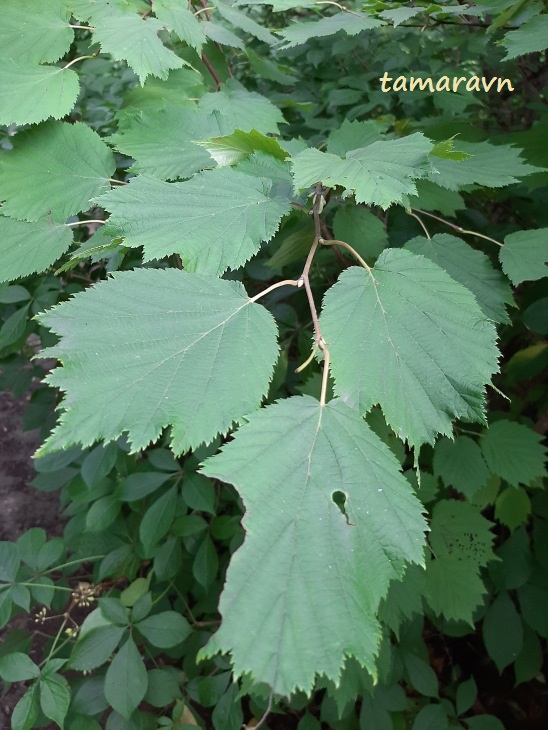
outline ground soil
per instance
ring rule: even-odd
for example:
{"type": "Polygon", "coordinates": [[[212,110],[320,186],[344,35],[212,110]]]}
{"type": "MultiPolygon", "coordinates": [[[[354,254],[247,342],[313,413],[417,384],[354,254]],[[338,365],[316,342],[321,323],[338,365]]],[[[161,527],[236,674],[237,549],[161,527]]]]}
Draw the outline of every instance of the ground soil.
{"type": "MultiPolygon", "coordinates": [[[[0,392],[0,541],[14,541],[26,530],[32,527],[40,527],[45,530],[49,538],[60,535],[62,530],[57,493],[41,493],[28,484],[35,474],[31,457],[40,442],[38,431],[22,431],[22,420],[26,401],[14,399],[9,393],[0,392]]],[[[20,685],[12,685],[4,688],[0,682],[0,730],[8,730],[13,708],[25,688],[20,685]]],[[[25,616],[15,618],[10,624],[10,629],[26,627],[29,619],[25,616]]],[[[0,644],[8,628],[0,632],[0,644]]]]}

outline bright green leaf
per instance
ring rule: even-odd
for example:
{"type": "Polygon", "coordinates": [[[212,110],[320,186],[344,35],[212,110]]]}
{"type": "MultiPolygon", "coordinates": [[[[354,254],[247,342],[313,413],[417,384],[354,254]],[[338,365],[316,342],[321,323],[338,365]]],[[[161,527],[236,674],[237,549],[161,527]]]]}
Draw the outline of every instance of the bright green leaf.
{"type": "Polygon", "coordinates": [[[430,239],[423,237],[416,237],[406,243],[405,248],[413,253],[425,256],[447,272],[452,278],[460,283],[472,292],[485,315],[496,322],[508,323],[510,321],[506,309],[506,305],[513,305],[513,299],[511,289],[501,273],[493,267],[488,257],[482,252],[474,249],[462,240],[450,234],[436,234],[430,239]]]}
{"type": "Polygon", "coordinates": [[[415,179],[425,177],[431,169],[428,154],[433,145],[420,133],[416,133],[401,139],[374,142],[368,146],[348,152],[344,158],[314,149],[305,150],[294,157],[292,164],[295,188],[299,189],[308,188],[320,181],[325,185],[333,187],[339,185],[354,193],[357,202],[378,205],[386,209],[394,202],[402,202],[406,196],[416,194],[415,179]]]}
{"type": "Polygon", "coordinates": [[[247,672],[285,696],[299,688],[310,692],[316,671],[336,682],[348,653],[374,673],[380,630],[375,613],[391,579],[401,575],[406,561],[421,562],[424,525],[420,504],[401,475],[396,458],[356,413],[338,399],[323,407],[315,399],[306,396],[287,399],[254,414],[220,454],[204,461],[203,472],[236,485],[248,510],[244,520],[247,539],[230,566],[220,605],[223,623],[204,651],[208,656],[220,651],[231,651],[236,677],[247,672]],[[336,493],[344,495],[344,515],[333,497],[336,493]],[[256,641],[257,631],[264,639],[256,641]]]}
{"type": "Polygon", "coordinates": [[[256,409],[267,390],[277,353],[276,328],[273,318],[262,306],[253,304],[240,283],[208,278],[173,269],[163,270],[144,269],[121,273],[40,316],[40,321],[62,336],[59,344],[41,354],[60,358],[64,364],[49,375],[49,382],[67,391],[61,422],[41,449],[42,453],[64,448],[77,440],[88,445],[100,438],[110,442],[126,431],[133,450],[138,450],[157,439],[164,427],[172,425],[172,448],[177,454],[210,439],[218,432],[226,432],[234,420],[256,409]]]}
{"type": "Polygon", "coordinates": [[[544,14],[532,18],[527,22],[516,29],[512,29],[506,33],[501,43],[506,49],[507,53],[504,60],[509,60],[528,53],[536,53],[545,50],[548,46],[548,15],[544,14]]]}
{"type": "Polygon", "coordinates": [[[317,38],[331,36],[342,30],[349,35],[354,36],[365,30],[369,30],[382,26],[383,22],[370,16],[353,11],[352,13],[340,12],[316,21],[306,21],[300,20],[279,32],[285,42],[280,46],[283,50],[306,43],[312,38],[317,38]]]}
{"type": "Polygon", "coordinates": [[[243,132],[238,129],[231,134],[226,136],[203,139],[196,144],[204,148],[219,166],[233,165],[246,158],[254,152],[263,152],[283,161],[289,154],[282,148],[277,140],[254,130],[243,132]]]}
{"type": "Polygon", "coordinates": [[[204,172],[185,182],[168,183],[141,176],[100,198],[98,202],[111,212],[111,218],[105,230],[112,235],[124,237],[124,245],[132,247],[144,245],[145,261],[175,253],[180,254],[186,270],[215,276],[221,274],[228,268],[238,268],[257,252],[262,241],[268,241],[276,233],[281,217],[289,212],[290,201],[266,178],[256,178],[228,168],[204,172]]]}
{"type": "Polygon", "coordinates": [[[0,26],[0,48],[4,58],[15,59],[20,63],[28,63],[55,62],[68,51],[74,37],[74,32],[69,26],[70,14],[61,0],[2,0],[2,22],[0,26]]]}
{"type": "Polygon", "coordinates": [[[387,422],[396,434],[413,446],[434,442],[437,433],[452,435],[452,419],[484,421],[485,394],[484,386],[497,369],[496,333],[493,324],[484,317],[472,294],[430,261],[402,250],[386,249],[370,272],[354,267],[345,270],[325,297],[320,324],[329,347],[336,394],[363,413],[379,402],[387,422]]]}
{"type": "Polygon", "coordinates": [[[68,217],[91,207],[91,199],[110,187],[108,180],[114,173],[116,166],[113,154],[96,132],[83,123],[48,122],[17,134],[14,139],[14,149],[3,153],[0,159],[0,199],[5,200],[2,209],[4,215],[33,222],[50,215],[55,222],[64,223],[68,217]]]}
{"type": "Polygon", "coordinates": [[[499,258],[504,272],[510,279],[515,286],[527,280],[535,280],[548,276],[548,228],[543,229],[519,231],[506,236],[504,244],[499,252],[499,258]]]}

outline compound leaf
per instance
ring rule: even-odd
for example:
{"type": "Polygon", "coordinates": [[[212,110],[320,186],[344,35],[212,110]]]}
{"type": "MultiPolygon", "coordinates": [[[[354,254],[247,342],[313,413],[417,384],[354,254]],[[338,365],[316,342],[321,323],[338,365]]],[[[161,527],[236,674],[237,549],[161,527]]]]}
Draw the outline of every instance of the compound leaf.
{"type": "Polygon", "coordinates": [[[226,123],[223,117],[217,113],[207,114],[192,108],[180,108],[170,106],[165,109],[152,112],[144,112],[132,119],[124,129],[111,136],[109,140],[121,152],[134,158],[135,162],[130,169],[134,172],[153,176],[161,180],[174,180],[178,178],[188,178],[201,170],[214,167],[215,163],[207,151],[197,145],[195,141],[227,134],[233,131],[226,123]],[[160,128],[162,133],[158,134],[160,128]]]}
{"type": "Polygon", "coordinates": [[[348,152],[344,158],[314,149],[305,150],[294,157],[292,164],[295,189],[307,188],[321,181],[325,185],[332,187],[340,185],[346,188],[347,194],[353,191],[357,202],[378,205],[386,209],[394,202],[403,202],[405,196],[417,194],[414,180],[426,176],[431,170],[428,154],[432,148],[432,143],[419,132],[404,138],[374,142],[365,147],[348,152]]]}
{"type": "Polygon", "coordinates": [[[299,20],[278,33],[284,39],[280,49],[285,50],[306,43],[312,38],[326,37],[342,31],[352,36],[360,33],[365,30],[369,30],[382,26],[383,22],[370,16],[354,12],[350,13],[342,12],[328,17],[324,17],[317,21],[304,22],[299,20]]]}
{"type": "Polygon", "coordinates": [[[246,505],[246,540],[231,562],[220,604],[222,624],[204,653],[231,652],[236,675],[250,672],[256,681],[268,683],[277,694],[288,695],[299,688],[310,692],[316,672],[337,682],[346,656],[352,655],[373,674],[381,631],[375,614],[380,601],[386,594],[391,579],[401,577],[407,562],[421,563],[425,525],[421,507],[388,447],[375,435],[359,415],[337,399],[323,407],[312,396],[297,396],[277,403],[252,415],[220,454],[205,460],[202,470],[206,475],[234,484],[246,505]]]}
{"type": "Polygon", "coordinates": [[[19,133],[14,138],[14,149],[4,153],[0,158],[0,199],[5,200],[2,211],[5,215],[22,220],[33,221],[51,215],[54,221],[64,223],[68,217],[89,208],[92,198],[109,188],[108,180],[114,173],[116,166],[113,154],[95,131],[83,123],[70,124],[52,121],[19,133]]]}
{"type": "Polygon", "coordinates": [[[481,441],[483,455],[490,471],[514,486],[529,485],[536,479],[546,474],[545,467],[546,451],[542,444],[542,437],[531,429],[524,425],[506,420],[500,420],[491,424],[481,441]]]}
{"type": "Polygon", "coordinates": [[[425,256],[447,272],[453,279],[461,283],[473,293],[485,315],[496,322],[506,323],[510,322],[506,309],[507,304],[513,304],[513,300],[511,288],[500,272],[493,267],[488,257],[482,252],[474,249],[459,238],[449,234],[436,234],[430,239],[423,237],[417,237],[406,243],[405,248],[413,253],[425,256]]]}
{"type": "Polygon", "coordinates": [[[71,69],[63,69],[55,66],[25,65],[10,60],[0,62],[0,124],[8,125],[13,124],[21,125],[41,122],[51,117],[58,119],[64,117],[72,110],[79,92],[78,75],[71,69]]]}
{"type": "Polygon", "coordinates": [[[0,216],[0,257],[2,261],[2,267],[0,271],[0,282],[9,281],[45,270],[51,265],[68,249],[72,242],[73,236],[71,228],[63,225],[58,225],[48,220],[42,220],[35,222],[18,221],[4,216],[0,216]]]}
{"type": "Polygon", "coordinates": [[[93,35],[94,41],[100,44],[102,52],[110,54],[114,60],[125,60],[139,78],[142,85],[148,75],[156,76],[162,79],[166,79],[170,70],[180,68],[189,64],[164,46],[157,34],[164,27],[162,22],[155,18],[142,19],[138,14],[122,14],[102,17],[95,21],[96,25],[93,35]]]}
{"type": "Polygon", "coordinates": [[[548,228],[543,229],[519,231],[506,236],[504,244],[499,252],[499,259],[504,272],[515,286],[527,280],[537,280],[548,275],[548,228]]]}
{"type": "Polygon", "coordinates": [[[16,59],[20,63],[28,63],[55,62],[68,51],[74,37],[74,31],[69,26],[70,14],[61,0],[2,0],[2,21],[0,25],[0,47],[3,57],[7,59],[16,59]]]}
{"type": "Polygon", "coordinates": [[[209,440],[218,432],[226,432],[234,420],[256,409],[266,393],[277,355],[276,326],[272,317],[263,307],[250,301],[241,283],[208,278],[174,269],[162,270],[141,269],[120,273],[41,315],[40,321],[61,336],[60,342],[46,352],[64,363],[49,375],[49,382],[66,392],[59,424],[40,450],[44,454],[77,442],[88,445],[99,439],[111,441],[127,431],[132,450],[137,451],[157,439],[164,427],[172,425],[171,447],[178,454],[209,440]]]}
{"type": "Polygon", "coordinates": [[[472,294],[429,260],[402,250],[386,249],[370,272],[354,266],[343,272],[338,281],[326,294],[320,324],[329,347],[336,394],[363,414],[378,402],[387,421],[397,435],[413,446],[434,442],[437,433],[452,434],[452,419],[484,422],[485,395],[484,388],[497,368],[496,332],[493,324],[485,318],[472,294]]]}
{"type": "Polygon", "coordinates": [[[249,176],[228,167],[201,173],[188,181],[179,183],[168,183],[141,176],[133,179],[128,185],[113,190],[97,201],[113,214],[105,230],[112,235],[124,237],[126,246],[144,246],[145,261],[176,253],[180,254],[186,270],[213,275],[220,275],[228,268],[237,268],[257,252],[262,241],[268,241],[277,230],[280,220],[290,209],[290,200],[278,191],[269,179],[249,176]]]}
{"type": "Polygon", "coordinates": [[[543,51],[548,47],[548,14],[538,16],[534,17],[517,29],[514,29],[506,33],[500,44],[506,48],[507,52],[504,60],[512,59],[525,54],[543,51]]]}

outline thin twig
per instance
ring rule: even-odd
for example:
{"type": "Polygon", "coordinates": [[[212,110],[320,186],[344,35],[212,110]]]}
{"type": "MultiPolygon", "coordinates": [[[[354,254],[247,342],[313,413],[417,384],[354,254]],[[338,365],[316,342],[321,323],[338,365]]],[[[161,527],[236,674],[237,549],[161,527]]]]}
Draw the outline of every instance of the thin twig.
{"type": "Polygon", "coordinates": [[[323,350],[324,354],[324,365],[322,377],[322,384],[321,389],[320,402],[321,406],[325,406],[329,372],[330,364],[330,356],[329,349],[324,344],[323,350]]]}
{"type": "Polygon", "coordinates": [[[368,272],[371,272],[371,268],[352,246],[345,242],[340,240],[326,240],[320,237],[319,242],[320,244],[325,245],[340,246],[345,248],[350,251],[350,252],[368,272]]]}
{"type": "Polygon", "coordinates": [[[354,12],[345,6],[333,0],[317,0],[314,5],[333,5],[337,7],[342,11],[359,17],[363,17],[358,13],[354,12]]]}
{"type": "MultiPolygon", "coordinates": [[[[195,12],[194,11],[194,16],[196,17],[202,13],[207,13],[208,15],[209,11],[216,9],[214,7],[210,6],[205,6],[207,7],[203,7],[195,12]]],[[[208,19],[209,21],[209,16],[208,19]]]]}
{"type": "Polygon", "coordinates": [[[98,54],[98,52],[94,53],[96,54],[81,56],[71,61],[64,66],[63,66],[61,70],[65,70],[77,62],[82,60],[96,58],[98,54]]]}
{"type": "Polygon", "coordinates": [[[269,699],[267,707],[263,715],[257,724],[252,726],[248,725],[245,726],[245,730],[257,730],[264,725],[272,709],[273,693],[271,693],[269,699]]]}
{"type": "Polygon", "coordinates": [[[69,27],[75,29],[80,29],[91,30],[89,31],[95,30],[95,27],[90,26],[78,25],[69,24],[69,27]]]}
{"type": "Polygon", "coordinates": [[[251,302],[255,302],[272,291],[283,286],[292,286],[301,287],[304,283],[300,280],[292,280],[288,279],[276,283],[261,292],[250,299],[251,302]]]}
{"type": "Polygon", "coordinates": [[[215,81],[216,85],[216,90],[219,90],[222,82],[220,78],[212,64],[204,52],[201,56],[203,62],[206,67],[215,81]]]}
{"type": "Polygon", "coordinates": [[[70,227],[89,224],[93,223],[104,224],[107,222],[104,220],[94,219],[90,219],[92,220],[88,220],[78,221],[70,223],[66,223],[65,226],[70,227]]]}
{"type": "Polygon", "coordinates": [[[411,208],[412,210],[430,217],[454,229],[463,234],[475,236],[489,241],[503,248],[503,244],[496,240],[490,237],[480,233],[473,231],[465,229],[442,218],[438,216],[420,209],[411,208]]]}
{"type": "Polygon", "coordinates": [[[128,182],[115,179],[111,178],[107,178],[107,182],[108,180],[109,182],[121,185],[127,185],[128,183],[128,182]]]}
{"type": "Polygon", "coordinates": [[[417,220],[425,233],[426,236],[430,241],[431,237],[425,225],[419,217],[415,213],[408,211],[406,211],[408,215],[409,215],[417,220]]]}

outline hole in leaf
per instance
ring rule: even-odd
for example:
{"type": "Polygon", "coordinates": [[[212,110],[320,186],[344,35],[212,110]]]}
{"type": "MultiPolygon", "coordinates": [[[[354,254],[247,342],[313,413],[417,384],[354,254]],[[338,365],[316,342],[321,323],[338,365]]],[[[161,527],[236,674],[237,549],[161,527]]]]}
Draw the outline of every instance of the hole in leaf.
{"type": "Polygon", "coordinates": [[[344,516],[348,525],[355,526],[354,524],[350,522],[346,509],[347,496],[343,491],[338,490],[333,492],[331,496],[333,501],[337,506],[341,512],[344,516]]]}

